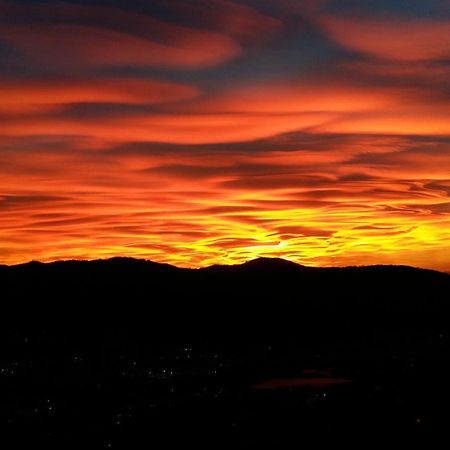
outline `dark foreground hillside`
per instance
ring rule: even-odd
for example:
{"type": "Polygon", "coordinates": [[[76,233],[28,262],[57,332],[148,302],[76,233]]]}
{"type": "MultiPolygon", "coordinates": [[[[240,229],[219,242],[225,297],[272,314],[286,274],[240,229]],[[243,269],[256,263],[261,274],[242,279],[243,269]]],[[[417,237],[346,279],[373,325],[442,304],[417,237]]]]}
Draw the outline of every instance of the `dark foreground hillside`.
{"type": "Polygon", "coordinates": [[[450,417],[450,276],[442,273],[397,266],[333,269],[311,269],[281,260],[259,259],[240,266],[216,266],[200,270],[188,270],[138,260],[120,258],[90,262],[33,263],[12,267],[0,267],[1,322],[0,327],[0,420],[5,448],[43,445],[47,448],[174,448],[178,447],[248,449],[267,447],[278,449],[305,448],[326,443],[356,443],[363,448],[375,441],[430,444],[434,439],[446,440],[450,417]]]}

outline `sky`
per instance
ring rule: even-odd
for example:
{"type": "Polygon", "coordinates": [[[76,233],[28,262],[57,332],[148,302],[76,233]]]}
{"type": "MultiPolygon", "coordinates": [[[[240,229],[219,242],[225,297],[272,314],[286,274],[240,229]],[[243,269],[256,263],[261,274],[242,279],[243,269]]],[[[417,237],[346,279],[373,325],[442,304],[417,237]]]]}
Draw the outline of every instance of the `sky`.
{"type": "Polygon", "coordinates": [[[238,263],[260,256],[281,257],[310,266],[336,266],[378,264],[405,264],[449,271],[450,267],[450,0],[188,0],[0,1],[0,264],[15,264],[32,260],[91,259],[128,255],[188,267],[238,263]]]}

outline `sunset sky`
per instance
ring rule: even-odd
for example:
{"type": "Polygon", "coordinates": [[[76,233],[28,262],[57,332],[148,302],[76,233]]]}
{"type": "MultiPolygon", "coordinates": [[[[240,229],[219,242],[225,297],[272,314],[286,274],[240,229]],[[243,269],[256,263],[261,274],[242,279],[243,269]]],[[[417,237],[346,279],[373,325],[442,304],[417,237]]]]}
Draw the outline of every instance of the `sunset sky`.
{"type": "Polygon", "coordinates": [[[378,264],[404,264],[450,271],[450,0],[216,0],[0,1],[0,264],[14,264],[31,260],[90,259],[127,255],[190,268],[219,263],[239,263],[258,256],[277,256],[311,266],[378,264]]]}

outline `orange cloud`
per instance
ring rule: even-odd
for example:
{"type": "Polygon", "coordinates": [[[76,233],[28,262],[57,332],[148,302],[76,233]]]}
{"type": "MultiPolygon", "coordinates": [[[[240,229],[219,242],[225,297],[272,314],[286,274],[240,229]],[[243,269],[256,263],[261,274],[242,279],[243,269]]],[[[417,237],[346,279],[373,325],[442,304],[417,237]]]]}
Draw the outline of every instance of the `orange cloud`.
{"type": "Polygon", "coordinates": [[[186,144],[197,144],[246,141],[319,125],[333,117],[328,114],[313,113],[309,114],[262,115],[254,114],[243,115],[227,113],[229,114],[157,114],[146,116],[131,116],[106,118],[102,117],[95,120],[45,117],[28,117],[5,120],[0,124],[0,134],[6,136],[47,135],[52,134],[69,136],[73,135],[89,137],[108,142],[128,142],[151,141],[186,144]]]}
{"type": "Polygon", "coordinates": [[[166,150],[158,152],[158,145],[146,152],[125,147],[121,152],[65,152],[58,150],[36,149],[5,154],[1,164],[2,194],[0,201],[0,248],[3,262],[19,262],[32,257],[47,260],[71,257],[105,257],[120,253],[190,266],[242,261],[258,255],[281,256],[308,264],[349,264],[375,262],[416,264],[444,269],[450,261],[443,256],[449,238],[450,220],[448,209],[450,190],[444,140],[440,145],[432,138],[417,142],[408,138],[352,137],[335,139],[337,149],[311,150],[251,153],[231,149],[226,153],[205,149],[198,153],[166,150]],[[423,151],[414,150],[420,142],[423,151]],[[340,154],[339,148],[348,150],[340,154]]]}
{"type": "Polygon", "coordinates": [[[201,111],[217,111],[257,113],[331,112],[336,113],[380,109],[398,101],[401,94],[400,90],[377,89],[332,83],[320,83],[307,80],[301,81],[264,83],[246,88],[233,89],[228,92],[222,92],[217,96],[207,100],[199,102],[196,108],[201,111]]]}
{"type": "MultiPolygon", "coordinates": [[[[194,111],[221,111],[239,113],[243,117],[258,113],[264,117],[265,114],[318,114],[316,124],[311,123],[310,128],[312,132],[329,133],[390,134],[445,135],[450,134],[450,111],[448,104],[438,91],[434,92],[429,88],[416,88],[392,86],[367,87],[359,84],[332,83],[322,79],[320,83],[307,81],[280,84],[274,83],[261,84],[255,87],[237,89],[222,93],[215,97],[194,103],[194,111]]],[[[296,129],[286,126],[284,132],[296,129]]],[[[268,130],[261,121],[262,129],[268,130]]]]}
{"type": "Polygon", "coordinates": [[[340,16],[324,16],[318,19],[318,23],[329,36],[340,44],[347,48],[383,59],[389,59],[401,61],[414,61],[440,59],[447,59],[450,55],[450,21],[445,19],[430,19],[426,18],[416,19],[407,19],[398,17],[340,16]]]}
{"type": "Polygon", "coordinates": [[[0,81],[0,96],[2,100],[0,104],[0,111],[24,113],[36,111],[43,112],[74,103],[114,103],[137,104],[156,104],[188,99],[198,95],[198,89],[192,86],[155,80],[123,79],[63,79],[59,78],[54,80],[37,80],[17,81],[9,79],[0,81]]]}
{"type": "Polygon", "coordinates": [[[12,111],[22,109],[22,113],[42,112],[38,114],[4,117],[0,127],[0,133],[5,136],[48,135],[54,134],[82,136],[104,142],[127,142],[152,141],[183,144],[199,144],[250,141],[289,132],[308,130],[313,133],[372,134],[399,135],[450,135],[450,110],[446,102],[430,89],[384,87],[370,88],[339,84],[322,86],[311,82],[293,83],[281,86],[277,83],[266,83],[255,87],[233,89],[208,98],[201,97],[196,88],[190,86],[156,81],[96,79],[81,81],[35,82],[21,83],[5,82],[3,89],[5,100],[0,110],[12,111]],[[175,111],[135,112],[131,110],[123,115],[100,115],[95,118],[53,114],[47,115],[47,110],[84,102],[129,104],[134,105],[168,103],[178,100],[185,100],[176,105],[175,111]]]}
{"type": "Polygon", "coordinates": [[[443,106],[434,108],[425,107],[410,111],[407,107],[403,108],[394,108],[385,112],[375,112],[370,114],[350,117],[328,124],[323,127],[319,127],[317,131],[331,133],[347,133],[409,135],[411,134],[420,135],[441,135],[445,136],[450,134],[450,108],[443,106]]]}

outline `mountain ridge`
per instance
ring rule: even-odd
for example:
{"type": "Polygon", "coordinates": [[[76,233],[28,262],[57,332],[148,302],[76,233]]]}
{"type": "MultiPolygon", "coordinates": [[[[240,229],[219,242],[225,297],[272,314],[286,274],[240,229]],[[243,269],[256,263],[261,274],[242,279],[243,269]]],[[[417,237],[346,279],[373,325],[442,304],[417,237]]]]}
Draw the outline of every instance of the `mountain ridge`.
{"type": "Polygon", "coordinates": [[[382,264],[360,265],[336,266],[309,266],[294,262],[287,259],[274,257],[258,257],[241,263],[233,264],[214,264],[203,267],[181,267],[168,263],[163,263],[144,258],[125,257],[121,256],[116,256],[110,258],[88,259],[67,259],[45,262],[34,260],[28,262],[9,265],[5,264],[0,264],[0,268],[4,269],[15,268],[50,267],[76,265],[90,265],[94,264],[111,265],[116,265],[121,264],[124,266],[136,265],[147,266],[147,268],[159,268],[174,269],[182,271],[207,271],[221,269],[241,269],[263,270],[263,271],[284,269],[293,270],[315,270],[319,271],[334,270],[349,270],[380,269],[384,268],[395,269],[403,269],[437,273],[450,276],[450,272],[447,272],[434,269],[400,264],[382,264]]]}
{"type": "Polygon", "coordinates": [[[296,328],[298,320],[321,321],[325,316],[328,321],[368,320],[371,324],[378,318],[384,322],[392,319],[404,321],[409,314],[413,321],[424,321],[423,311],[440,321],[450,314],[450,275],[436,271],[405,266],[367,266],[332,268],[313,268],[278,259],[257,259],[238,265],[218,266],[196,269],[186,269],[140,259],[126,258],[114,258],[104,260],[39,263],[34,262],[22,265],[0,267],[0,297],[2,307],[13,310],[20,321],[24,317],[23,310],[33,320],[37,314],[45,320],[57,311],[72,322],[76,315],[82,320],[95,316],[97,321],[108,315],[120,321],[127,315],[130,321],[144,321],[151,316],[159,329],[172,328],[176,320],[183,327],[213,328],[220,326],[226,331],[227,323],[240,323],[241,329],[259,328],[263,334],[262,323],[270,323],[278,316],[277,323],[272,329],[283,330],[283,321],[296,328]]]}

